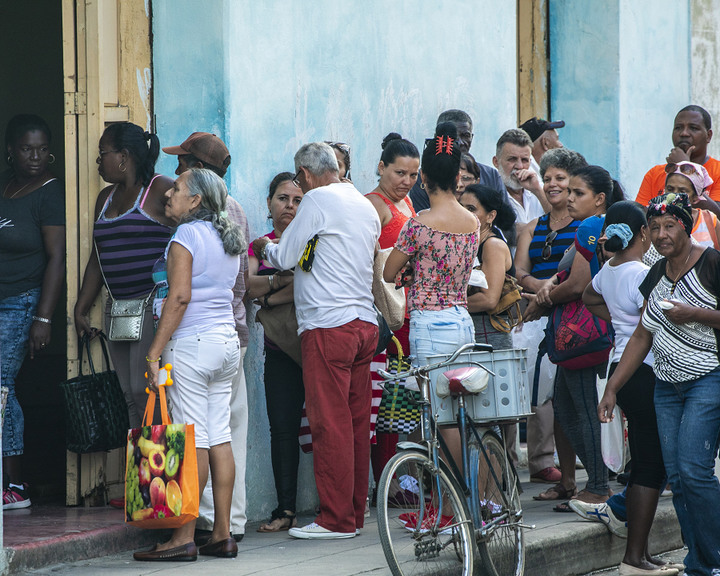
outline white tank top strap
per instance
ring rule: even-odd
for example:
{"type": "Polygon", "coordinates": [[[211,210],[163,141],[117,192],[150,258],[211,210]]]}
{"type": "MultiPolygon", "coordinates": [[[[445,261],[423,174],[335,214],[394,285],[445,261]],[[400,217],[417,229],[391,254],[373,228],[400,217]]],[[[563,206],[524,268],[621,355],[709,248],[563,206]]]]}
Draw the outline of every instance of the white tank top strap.
{"type": "Polygon", "coordinates": [[[100,219],[104,218],[105,213],[108,207],[112,200],[115,191],[117,187],[117,184],[115,184],[112,189],[108,195],[104,204],[98,217],[98,219],[100,219]]]}

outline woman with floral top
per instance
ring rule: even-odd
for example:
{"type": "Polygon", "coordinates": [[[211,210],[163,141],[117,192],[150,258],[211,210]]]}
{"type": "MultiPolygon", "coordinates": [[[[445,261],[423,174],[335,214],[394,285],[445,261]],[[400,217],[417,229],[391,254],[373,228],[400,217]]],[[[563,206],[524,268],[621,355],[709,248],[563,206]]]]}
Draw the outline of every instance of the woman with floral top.
{"type": "MultiPolygon", "coordinates": [[[[426,141],[422,157],[421,178],[428,195],[431,207],[405,223],[384,268],[384,279],[390,283],[407,265],[412,274],[407,301],[407,308],[410,314],[409,349],[417,366],[427,365],[429,356],[435,354],[452,353],[460,346],[474,341],[474,325],[467,308],[467,289],[474,259],[479,246],[480,221],[458,202],[454,194],[457,188],[461,155],[456,143],[457,132],[454,123],[444,123],[437,126],[435,137],[426,141]]],[[[455,462],[460,462],[460,437],[456,426],[449,426],[443,434],[455,462]]],[[[416,529],[418,520],[417,513],[411,513],[406,523],[407,528],[416,529]]]]}
{"type": "Polygon", "coordinates": [[[407,307],[410,314],[410,349],[417,365],[425,365],[429,355],[454,352],[460,345],[474,341],[474,325],[467,309],[467,287],[478,245],[479,220],[463,207],[454,196],[458,181],[461,152],[456,144],[457,132],[453,123],[443,123],[437,126],[435,138],[427,140],[422,156],[421,178],[430,200],[430,208],[407,221],[400,233],[394,248],[386,263],[383,277],[390,283],[404,267],[409,266],[413,274],[408,294],[407,307]]]}

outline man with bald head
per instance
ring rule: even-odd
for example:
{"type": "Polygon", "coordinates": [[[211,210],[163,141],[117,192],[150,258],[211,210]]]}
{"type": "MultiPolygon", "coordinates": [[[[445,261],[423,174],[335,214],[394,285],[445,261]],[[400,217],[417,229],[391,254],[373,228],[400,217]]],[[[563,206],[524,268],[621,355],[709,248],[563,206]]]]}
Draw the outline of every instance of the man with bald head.
{"type": "MultiPolygon", "coordinates": [[[[694,105],[688,105],[679,111],[675,118],[671,135],[673,147],[666,158],[666,163],[676,163],[682,161],[690,161],[704,166],[714,183],[707,188],[707,193],[713,201],[720,202],[720,162],[708,155],[707,147],[712,138],[712,126],[710,114],[700,106],[694,105]]],[[[652,198],[660,194],[664,188],[666,176],[665,169],[666,164],[660,164],[647,171],[635,201],[647,207],[652,198]]]]}

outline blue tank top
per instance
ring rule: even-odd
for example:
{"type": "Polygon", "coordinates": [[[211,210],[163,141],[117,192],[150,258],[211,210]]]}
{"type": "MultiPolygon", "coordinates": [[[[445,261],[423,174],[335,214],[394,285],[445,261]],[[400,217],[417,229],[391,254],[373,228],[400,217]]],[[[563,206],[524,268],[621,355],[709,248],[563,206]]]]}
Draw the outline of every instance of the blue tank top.
{"type": "Polygon", "coordinates": [[[116,188],[109,195],[95,224],[93,236],[97,247],[100,264],[112,297],[116,299],[125,299],[146,297],[153,289],[155,284],[152,278],[152,269],[157,260],[163,256],[165,249],[174,230],[151,217],[142,208],[156,175],[148,186],[141,190],[132,208],[125,213],[113,218],[106,218],[105,213],[112,200],[116,188]]]}

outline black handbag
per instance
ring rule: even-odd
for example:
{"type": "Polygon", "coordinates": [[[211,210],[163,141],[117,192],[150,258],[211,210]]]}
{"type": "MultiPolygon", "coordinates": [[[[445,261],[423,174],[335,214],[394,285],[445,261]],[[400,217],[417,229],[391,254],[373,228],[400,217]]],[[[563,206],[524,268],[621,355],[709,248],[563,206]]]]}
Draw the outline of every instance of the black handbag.
{"type": "Polygon", "coordinates": [[[98,336],[101,344],[107,370],[97,374],[90,352],[90,338],[86,334],[81,338],[79,359],[81,374],[60,384],[64,396],[66,412],[66,445],[68,450],[79,454],[104,451],[126,446],[128,430],[130,426],[127,405],[116,372],[110,369],[110,364],[106,341],[108,337],[101,331],[98,336]],[[87,375],[82,373],[83,359],[83,352],[87,353],[91,374],[87,375]]]}

